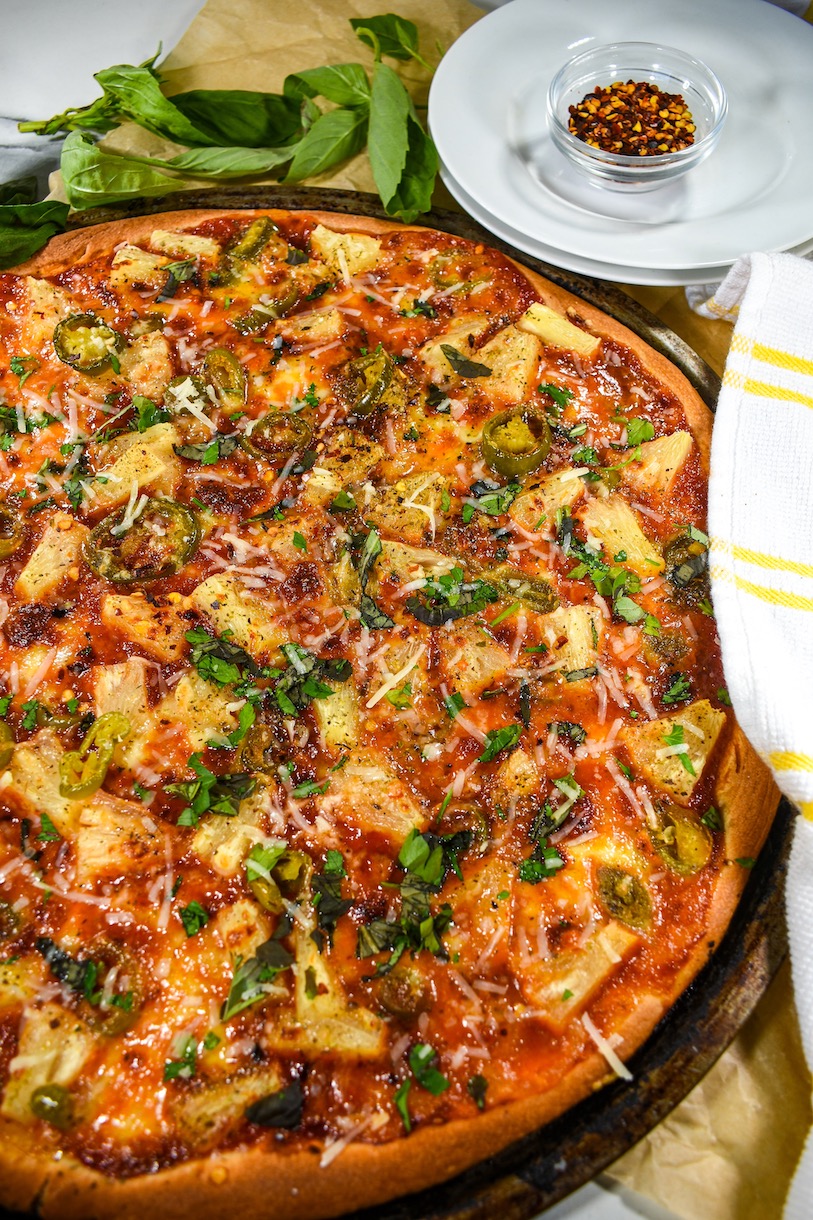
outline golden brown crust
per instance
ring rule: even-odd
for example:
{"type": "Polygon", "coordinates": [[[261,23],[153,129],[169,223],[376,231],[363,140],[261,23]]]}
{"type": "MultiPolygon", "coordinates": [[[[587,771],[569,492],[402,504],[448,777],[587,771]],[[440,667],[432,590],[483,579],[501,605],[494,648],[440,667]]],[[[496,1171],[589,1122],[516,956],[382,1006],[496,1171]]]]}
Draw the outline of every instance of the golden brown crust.
{"type": "MultiPolygon", "coordinates": [[[[597,1051],[562,1078],[553,1089],[523,1100],[490,1108],[475,1119],[424,1128],[401,1140],[379,1145],[353,1143],[325,1168],[319,1168],[320,1149],[288,1153],[256,1146],[200,1158],[148,1175],[117,1181],[66,1157],[57,1161],[30,1142],[25,1130],[6,1120],[0,1121],[0,1195],[11,1208],[26,1210],[35,1203],[43,1220],[137,1219],[153,1204],[164,1218],[217,1220],[227,1211],[248,1220],[268,1215],[268,1198],[288,1220],[314,1220],[370,1205],[432,1185],[459,1172],[562,1113],[609,1077],[607,1063],[597,1051]]],[[[710,952],[723,935],[749,874],[736,860],[757,855],[769,829],[779,796],[768,772],[735,724],[719,756],[716,798],[725,817],[727,860],[719,873],[708,910],[705,931],[665,996],[640,995],[619,1031],[624,1036],[618,1051],[625,1060],[646,1040],[665,1011],[706,962],[710,952]]],[[[708,472],[712,414],[680,371],[626,327],[565,290],[522,268],[543,301],[593,332],[631,350],[645,371],[680,401],[708,472]]],[[[120,242],[138,242],[158,228],[185,229],[234,211],[217,209],[209,211],[179,211],[119,221],[61,235],[19,269],[18,274],[51,275],[92,259],[120,242]]],[[[311,212],[309,216],[336,229],[381,236],[398,226],[371,218],[311,212]]],[[[287,215],[281,210],[261,209],[240,215],[287,215]]]]}

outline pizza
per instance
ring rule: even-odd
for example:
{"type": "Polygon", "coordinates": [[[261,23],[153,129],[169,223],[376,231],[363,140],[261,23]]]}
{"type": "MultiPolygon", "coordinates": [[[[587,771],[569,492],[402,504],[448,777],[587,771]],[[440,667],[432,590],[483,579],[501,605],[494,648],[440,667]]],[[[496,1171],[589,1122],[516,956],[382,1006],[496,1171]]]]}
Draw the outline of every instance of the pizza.
{"type": "Polygon", "coordinates": [[[489,248],[439,231],[323,212],[211,210],[167,213],[71,231],[0,282],[0,576],[0,1131],[0,1200],[44,1217],[137,1217],[150,1202],[166,1217],[278,1214],[304,1220],[365,1207],[446,1179],[544,1123],[616,1076],[719,943],[771,821],[776,791],[735,722],[725,687],[706,572],[705,506],[711,416],[673,365],[613,319],[489,248]]]}

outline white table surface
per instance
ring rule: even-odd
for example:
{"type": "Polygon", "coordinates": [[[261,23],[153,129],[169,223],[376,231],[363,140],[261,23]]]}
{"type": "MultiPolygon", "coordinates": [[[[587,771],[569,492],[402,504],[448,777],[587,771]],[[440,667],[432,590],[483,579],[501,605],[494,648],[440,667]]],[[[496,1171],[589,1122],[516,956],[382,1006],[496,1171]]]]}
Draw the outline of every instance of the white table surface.
{"type": "MultiPolygon", "coordinates": [[[[203,0],[16,0],[0,0],[3,13],[3,35],[0,44],[0,115],[8,119],[44,119],[69,107],[87,104],[100,94],[92,73],[117,63],[137,64],[153,55],[161,42],[164,54],[172,49],[203,4],[203,0]],[[24,48],[36,45],[36,56],[25,54],[24,48]]],[[[545,1212],[543,1220],[678,1220],[673,1214],[601,1177],[545,1212]]],[[[5,123],[0,130],[2,180],[38,169],[24,141],[17,137],[12,123],[5,123]]],[[[46,161],[58,159],[58,143],[43,141],[46,161]]],[[[494,8],[496,0],[480,0],[480,8],[494,8]]]]}

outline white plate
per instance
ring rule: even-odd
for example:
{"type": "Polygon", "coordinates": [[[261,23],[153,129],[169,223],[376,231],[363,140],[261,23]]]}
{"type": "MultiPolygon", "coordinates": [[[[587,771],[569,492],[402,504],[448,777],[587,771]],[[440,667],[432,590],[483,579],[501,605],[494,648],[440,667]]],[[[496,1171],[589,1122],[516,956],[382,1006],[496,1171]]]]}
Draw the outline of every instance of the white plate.
{"type": "Polygon", "coordinates": [[[475,201],[456,181],[446,167],[441,164],[440,175],[445,185],[461,206],[480,224],[501,239],[526,253],[558,267],[595,278],[618,283],[669,286],[706,283],[721,280],[729,269],[727,265],[698,269],[665,270],[650,268],[644,269],[589,259],[548,245],[501,222],[475,201]]]}
{"type": "Polygon", "coordinates": [[[813,237],[813,26],[761,0],[627,0],[621,5],[599,0],[516,0],[482,18],[455,42],[437,69],[429,96],[429,124],[446,169],[477,205],[505,225],[548,247],[605,264],[610,250],[615,266],[681,271],[704,268],[706,279],[748,250],[785,250],[813,237]],[[719,75],[729,96],[729,115],[716,151],[680,183],[646,194],[643,220],[630,218],[624,207],[641,207],[641,202],[624,204],[619,195],[582,186],[563,157],[547,144],[544,94],[552,74],[575,53],[602,42],[651,41],[683,48],[707,62],[719,75]],[[523,143],[530,166],[508,145],[511,137],[523,143]]]}

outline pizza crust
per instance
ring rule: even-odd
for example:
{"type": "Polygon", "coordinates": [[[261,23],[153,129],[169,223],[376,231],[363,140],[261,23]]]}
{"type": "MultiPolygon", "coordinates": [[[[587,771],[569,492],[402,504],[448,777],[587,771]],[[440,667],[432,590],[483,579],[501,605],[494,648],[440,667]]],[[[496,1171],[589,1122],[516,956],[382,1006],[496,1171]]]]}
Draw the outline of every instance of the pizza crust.
{"type": "MultiPolygon", "coordinates": [[[[33,1210],[45,1220],[139,1220],[150,1206],[172,1220],[221,1220],[225,1209],[244,1220],[264,1220],[270,1203],[289,1220],[317,1220],[414,1192],[453,1176],[555,1118],[613,1076],[598,1051],[579,1064],[551,1090],[515,1102],[494,1106],[470,1119],[423,1127],[409,1136],[383,1144],[353,1143],[325,1168],[319,1168],[320,1148],[291,1152],[255,1145],[199,1158],[150,1174],[117,1181],[67,1156],[52,1157],[9,1120],[0,1118],[0,1197],[15,1210],[33,1210]]],[[[726,862],[719,871],[708,910],[705,931],[665,996],[641,995],[619,1031],[624,1037],[617,1051],[626,1061],[647,1039],[664,1013],[702,968],[723,935],[748,879],[748,870],[735,860],[759,855],[780,797],[768,771],[735,723],[718,751],[716,797],[724,814],[726,862]]],[[[593,332],[630,350],[646,372],[679,400],[700,452],[704,475],[708,473],[712,415],[682,372],[623,324],[516,262],[544,303],[593,332]]],[[[120,243],[147,239],[156,228],[188,229],[208,220],[235,214],[233,208],[171,212],[117,221],[60,235],[16,272],[51,277],[70,267],[87,262],[120,243]]],[[[308,217],[337,231],[381,235],[406,227],[367,217],[307,211],[308,217]]],[[[240,217],[291,215],[284,209],[241,210],[240,217]]]]}

